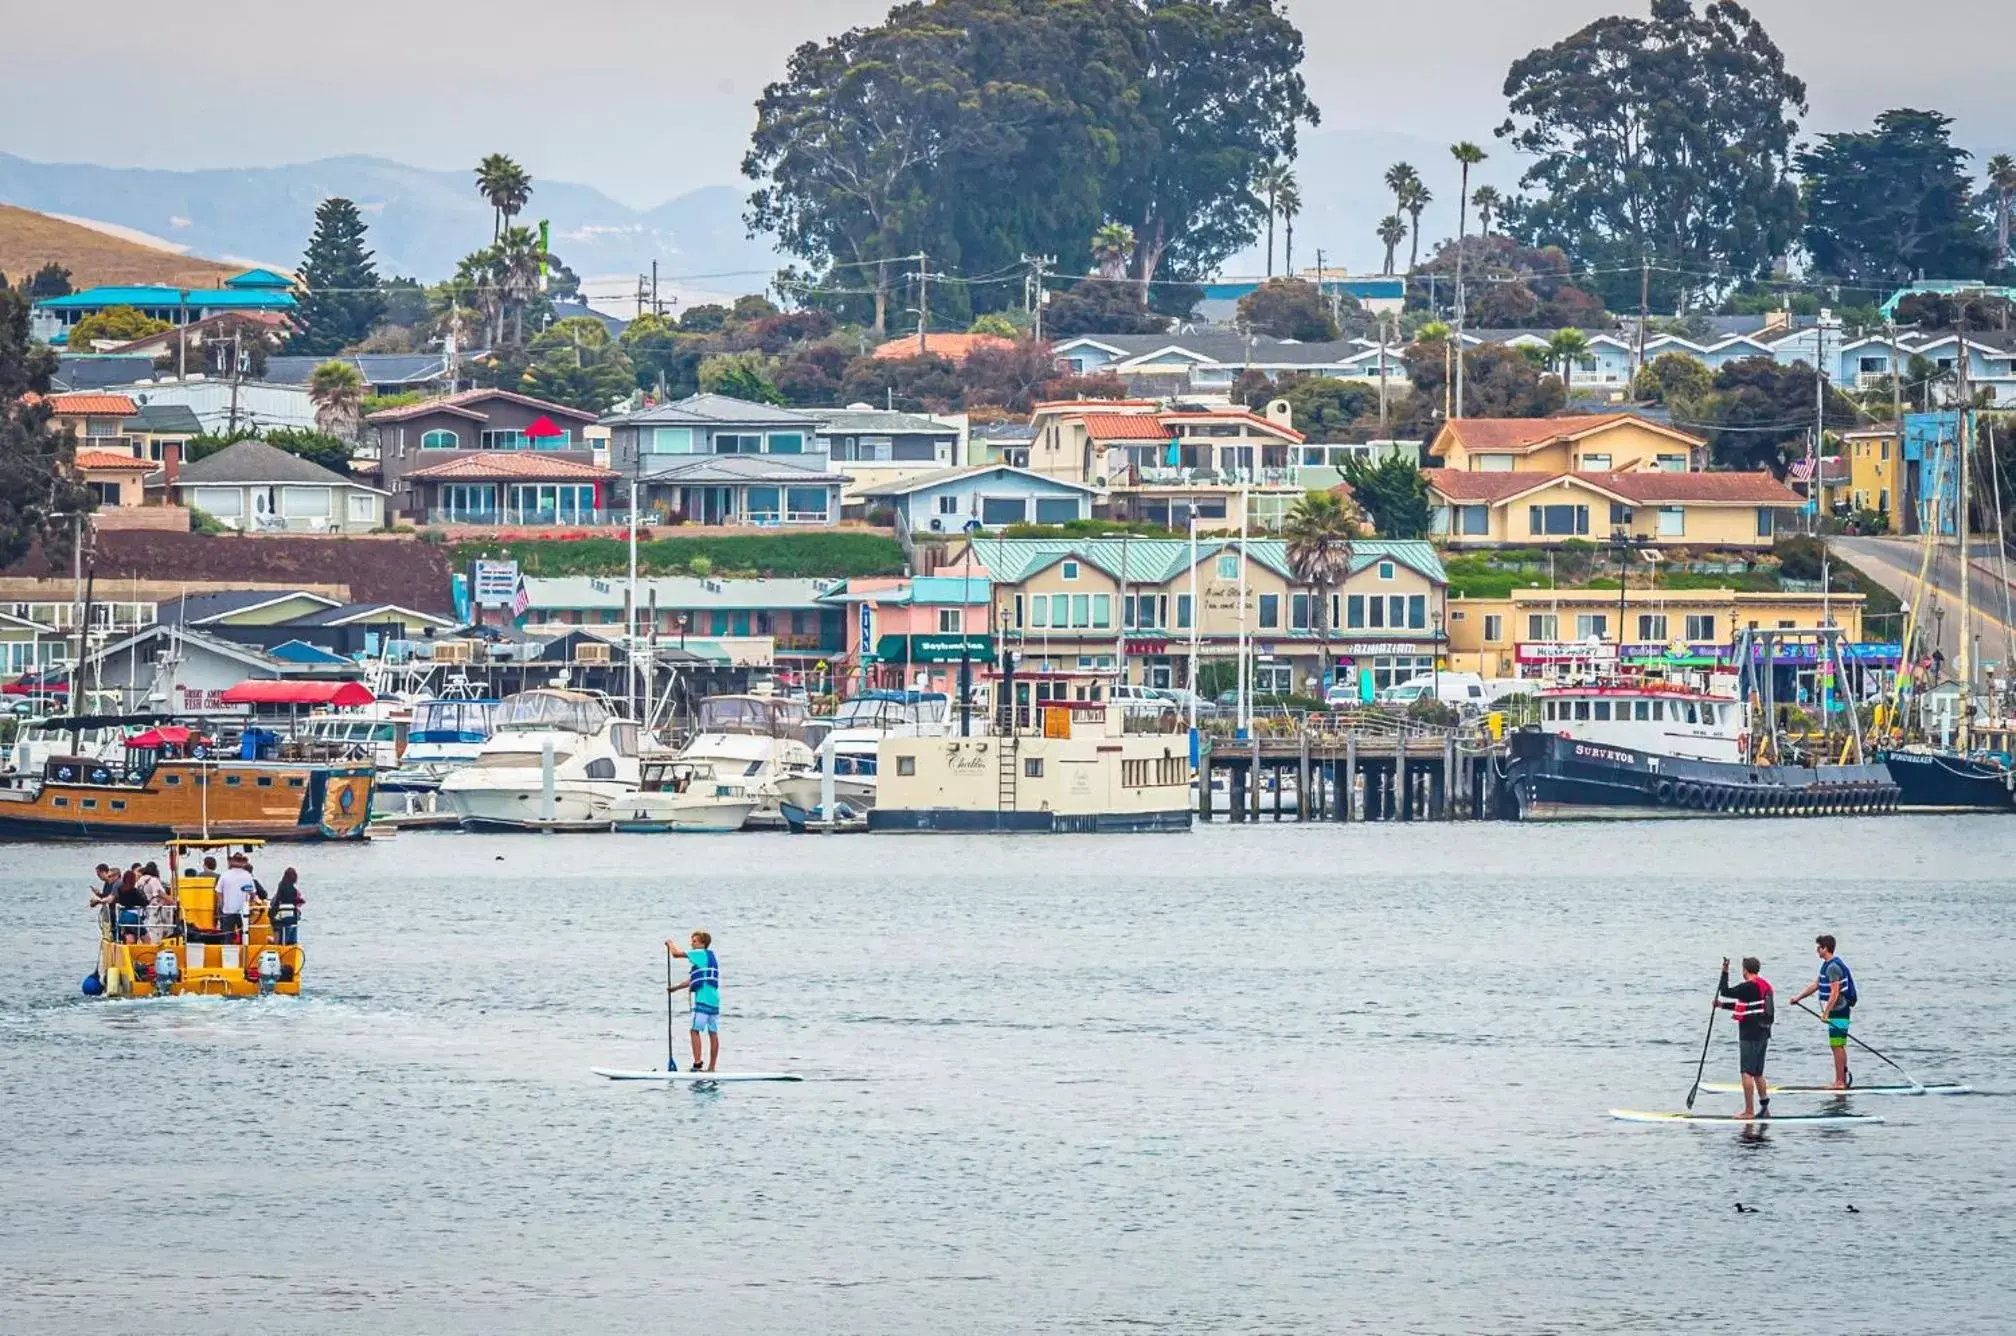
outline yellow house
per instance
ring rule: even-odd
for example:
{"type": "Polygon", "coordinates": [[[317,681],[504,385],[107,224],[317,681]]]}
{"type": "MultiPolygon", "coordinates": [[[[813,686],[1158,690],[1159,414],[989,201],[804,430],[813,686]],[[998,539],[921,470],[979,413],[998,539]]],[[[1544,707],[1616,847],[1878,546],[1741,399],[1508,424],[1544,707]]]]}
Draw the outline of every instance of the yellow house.
{"type": "Polygon", "coordinates": [[[1453,590],[1449,599],[1448,650],[1450,667],[1494,678],[1539,675],[1552,663],[1588,654],[1591,641],[1615,649],[1620,624],[1624,633],[1626,659],[1668,655],[1676,645],[1698,654],[1731,644],[1745,630],[1813,631],[1828,626],[1840,628],[1851,642],[1863,639],[1863,594],[1775,593],[1720,589],[1684,591],[1630,588],[1621,595],[1618,590],[1584,589],[1552,590],[1536,586],[1501,597],[1467,597],[1453,590]]]}
{"type": "Polygon", "coordinates": [[[1846,433],[1841,438],[1841,452],[1848,467],[1846,494],[1842,498],[1852,510],[1866,510],[1890,514],[1898,496],[1902,465],[1901,452],[1897,428],[1890,426],[1846,433]]]}
{"type": "Polygon", "coordinates": [[[1706,440],[1630,413],[1546,418],[1466,418],[1445,422],[1428,452],[1441,458],[1446,469],[1462,472],[1624,472],[1653,469],[1684,473],[1706,467],[1706,440]]]}
{"type": "Polygon", "coordinates": [[[100,509],[138,508],[145,503],[144,479],[158,467],[149,461],[135,457],[128,449],[79,448],[74,455],[74,468],[79,481],[93,494],[100,509]]]}
{"type": "Polygon", "coordinates": [[[1320,686],[1320,665],[1327,662],[1341,679],[1356,670],[1380,688],[1433,669],[1442,643],[1446,574],[1429,543],[1364,539],[1354,544],[1350,573],[1342,586],[1321,595],[1294,579],[1282,540],[1235,540],[1200,540],[1194,566],[1188,541],[1108,538],[1073,540],[977,538],[970,544],[976,571],[985,571],[994,588],[993,624],[1003,647],[1018,652],[1018,677],[1027,679],[1032,700],[1096,700],[1115,681],[1169,689],[1191,686],[1188,663],[1194,628],[1200,661],[1237,659],[1241,635],[1241,590],[1244,586],[1244,631],[1255,693],[1284,694],[1320,686]]]}
{"type": "Polygon", "coordinates": [[[1799,506],[1802,499],[1766,472],[1676,473],[1657,471],[1594,473],[1469,472],[1445,468],[1424,470],[1430,488],[1432,533],[1452,548],[1555,545],[1566,541],[1605,542],[1619,536],[1674,546],[1766,549],[1773,545],[1781,511],[1799,506]]]}

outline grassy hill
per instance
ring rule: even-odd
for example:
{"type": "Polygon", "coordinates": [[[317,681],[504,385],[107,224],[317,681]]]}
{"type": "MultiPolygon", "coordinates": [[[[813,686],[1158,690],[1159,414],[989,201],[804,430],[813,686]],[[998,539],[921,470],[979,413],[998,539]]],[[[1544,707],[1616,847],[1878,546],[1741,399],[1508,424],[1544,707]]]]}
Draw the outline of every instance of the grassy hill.
{"type": "Polygon", "coordinates": [[[0,204],[0,272],[15,283],[52,260],[71,270],[73,286],[80,289],[103,284],[156,284],[212,288],[243,267],[177,254],[11,205],[0,204]]]}

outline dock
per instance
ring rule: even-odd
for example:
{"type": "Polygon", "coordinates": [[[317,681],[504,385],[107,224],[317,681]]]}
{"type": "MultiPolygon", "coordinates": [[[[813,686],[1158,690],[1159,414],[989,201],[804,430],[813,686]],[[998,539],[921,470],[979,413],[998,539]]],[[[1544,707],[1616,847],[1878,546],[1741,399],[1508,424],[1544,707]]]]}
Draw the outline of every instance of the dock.
{"type": "Polygon", "coordinates": [[[1200,736],[1198,760],[1198,820],[1214,820],[1214,777],[1225,777],[1233,822],[1261,821],[1271,812],[1273,821],[1424,821],[1501,819],[1512,814],[1503,743],[1480,724],[1441,727],[1381,711],[1359,711],[1259,718],[1247,737],[1214,728],[1200,736]]]}

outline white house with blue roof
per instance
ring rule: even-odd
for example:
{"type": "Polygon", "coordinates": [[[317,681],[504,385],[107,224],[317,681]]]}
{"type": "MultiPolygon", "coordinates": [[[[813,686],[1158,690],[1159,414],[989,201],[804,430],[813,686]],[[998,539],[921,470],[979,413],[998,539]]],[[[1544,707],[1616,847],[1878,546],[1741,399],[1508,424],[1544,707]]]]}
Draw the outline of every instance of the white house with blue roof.
{"type": "Polygon", "coordinates": [[[118,307],[131,307],[145,315],[177,326],[226,312],[274,312],[291,315],[299,306],[294,278],[270,269],[250,269],[225,280],[219,288],[181,288],[163,285],[102,285],[34,302],[30,333],[46,342],[59,345],[66,343],[69,329],[88,316],[118,307]]]}
{"type": "Polygon", "coordinates": [[[1061,525],[1091,518],[1098,490],[1082,483],[1003,465],[938,470],[863,488],[859,494],[870,508],[886,506],[893,510],[898,537],[956,535],[973,527],[992,532],[1017,524],[1061,525]]]}

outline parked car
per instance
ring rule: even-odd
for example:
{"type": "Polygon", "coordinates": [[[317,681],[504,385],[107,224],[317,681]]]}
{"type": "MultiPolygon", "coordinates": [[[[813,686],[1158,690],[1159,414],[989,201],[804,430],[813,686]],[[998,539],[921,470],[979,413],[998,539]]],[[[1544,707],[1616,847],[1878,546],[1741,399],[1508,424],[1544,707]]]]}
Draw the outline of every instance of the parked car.
{"type": "Polygon", "coordinates": [[[1183,713],[1182,709],[1166,689],[1129,684],[1118,684],[1109,689],[1108,700],[1122,709],[1123,713],[1131,717],[1159,717],[1168,713],[1183,713]]]}

